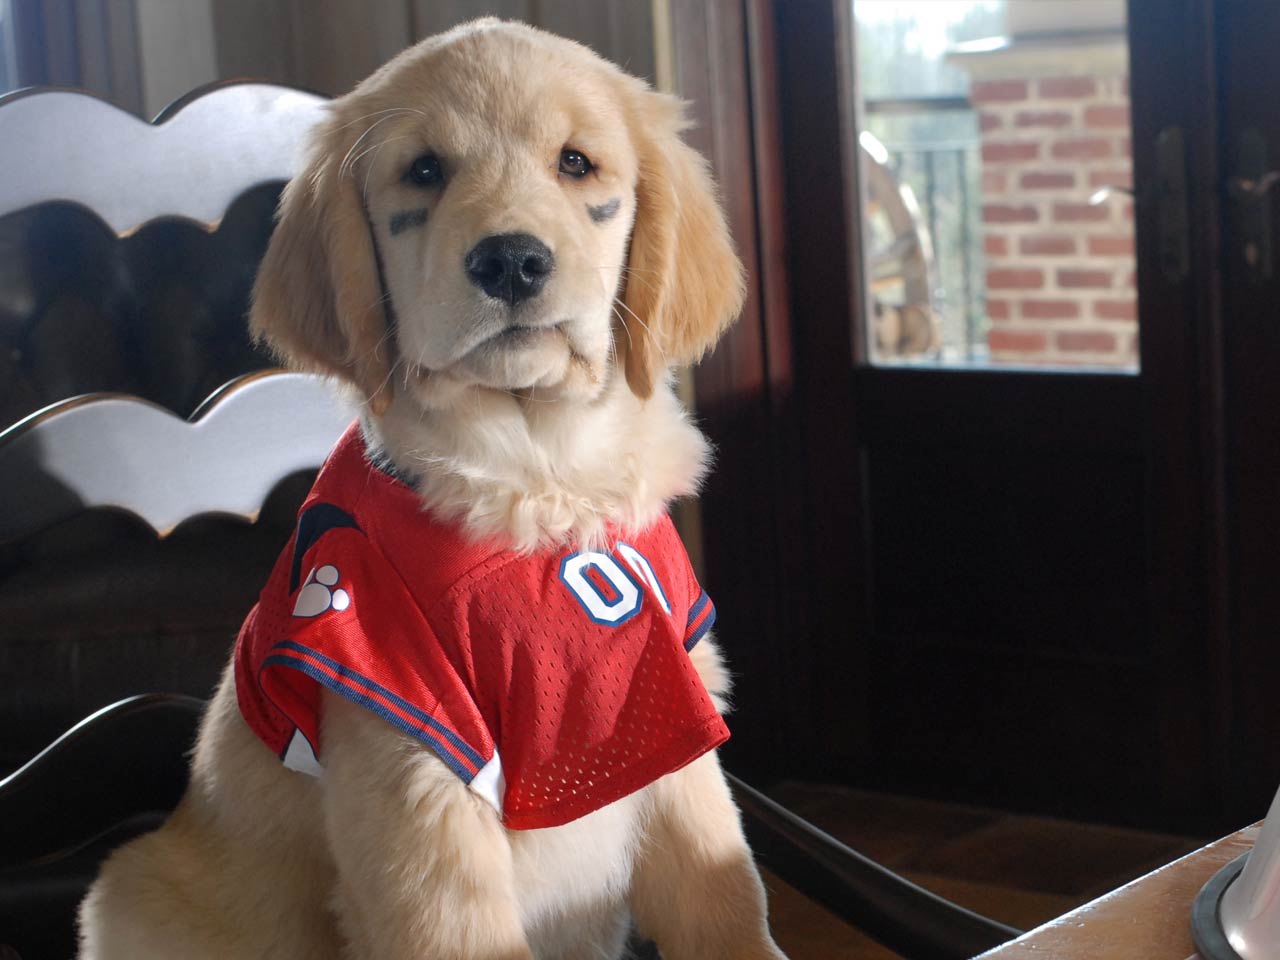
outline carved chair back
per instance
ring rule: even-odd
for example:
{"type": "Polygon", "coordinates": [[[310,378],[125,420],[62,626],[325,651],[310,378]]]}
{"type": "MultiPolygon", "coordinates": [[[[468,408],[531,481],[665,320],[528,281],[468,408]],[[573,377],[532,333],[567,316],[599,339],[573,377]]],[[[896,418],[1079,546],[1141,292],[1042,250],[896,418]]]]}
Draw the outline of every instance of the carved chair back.
{"type": "MultiPolygon", "coordinates": [[[[3,435],[0,517],[0,676],[16,680],[0,687],[0,775],[27,759],[80,718],[124,696],[154,689],[207,697],[235,631],[289,533],[305,476],[268,493],[296,451],[313,470],[320,458],[282,419],[307,415],[291,405],[317,403],[300,380],[246,379],[220,392],[229,381],[275,367],[270,357],[250,343],[245,320],[252,280],[270,235],[278,192],[300,164],[300,144],[323,114],[325,99],[308,92],[258,83],[225,83],[196,90],[148,123],[84,92],[31,89],[0,97],[0,431],[3,435]]],[[[331,408],[310,410],[323,423],[331,408]]]]}

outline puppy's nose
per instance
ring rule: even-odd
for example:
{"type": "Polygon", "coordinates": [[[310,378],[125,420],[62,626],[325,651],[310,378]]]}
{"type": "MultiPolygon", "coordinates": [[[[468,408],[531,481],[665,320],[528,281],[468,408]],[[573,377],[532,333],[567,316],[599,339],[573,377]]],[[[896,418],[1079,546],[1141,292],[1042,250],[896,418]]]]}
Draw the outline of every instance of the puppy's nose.
{"type": "Polygon", "coordinates": [[[503,300],[513,306],[539,293],[554,268],[554,255],[543,242],[528,234],[505,234],[487,237],[476,244],[466,256],[464,263],[468,277],[490,297],[503,300]]]}

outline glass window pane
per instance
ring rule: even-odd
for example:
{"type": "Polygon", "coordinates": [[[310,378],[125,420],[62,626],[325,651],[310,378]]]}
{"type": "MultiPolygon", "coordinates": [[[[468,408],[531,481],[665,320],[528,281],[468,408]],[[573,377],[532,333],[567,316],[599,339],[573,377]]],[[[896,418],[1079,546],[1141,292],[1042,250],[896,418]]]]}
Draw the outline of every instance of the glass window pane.
{"type": "Polygon", "coordinates": [[[868,354],[875,363],[1137,370],[1138,356],[1130,132],[1124,0],[852,0],[856,34],[863,225],[869,291],[868,354]]]}

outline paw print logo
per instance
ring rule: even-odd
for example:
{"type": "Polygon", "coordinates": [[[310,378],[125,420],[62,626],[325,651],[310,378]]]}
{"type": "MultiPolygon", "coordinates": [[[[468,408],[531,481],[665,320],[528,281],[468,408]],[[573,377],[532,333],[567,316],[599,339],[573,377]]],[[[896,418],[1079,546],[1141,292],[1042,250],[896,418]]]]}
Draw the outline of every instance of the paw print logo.
{"type": "Polygon", "coordinates": [[[316,617],[330,609],[341,611],[346,609],[350,603],[350,595],[345,589],[332,589],[339,582],[340,574],[334,565],[324,565],[311,571],[305,583],[299,592],[293,611],[294,617],[316,617]]]}

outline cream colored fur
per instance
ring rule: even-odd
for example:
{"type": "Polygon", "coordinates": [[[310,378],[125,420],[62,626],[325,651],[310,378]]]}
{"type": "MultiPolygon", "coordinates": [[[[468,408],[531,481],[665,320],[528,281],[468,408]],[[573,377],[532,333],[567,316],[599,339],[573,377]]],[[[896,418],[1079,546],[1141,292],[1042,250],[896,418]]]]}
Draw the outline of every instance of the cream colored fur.
{"type": "MultiPolygon", "coordinates": [[[[741,300],[740,272],[702,160],[680,141],[680,106],[570,42],[519,25],[479,21],[408,50],[340,101],[314,140],[308,170],[291,184],[255,292],[253,327],[295,365],[337,375],[364,394],[371,445],[417,483],[427,506],[478,536],[497,537],[519,550],[600,541],[607,525],[643,528],[677,497],[694,492],[708,464],[708,446],[671,393],[669,365],[696,359],[735,315],[741,300]],[[461,275],[464,253],[488,233],[535,233],[555,251],[556,270],[534,303],[518,311],[496,306],[461,275]],[[408,186],[401,173],[426,149],[446,158],[450,178],[435,192],[408,186]],[[556,173],[561,149],[584,151],[598,167],[590,181],[556,173]],[[388,226],[398,210],[426,208],[426,223],[398,234],[388,226]],[[615,197],[619,204],[610,222],[589,213],[615,197]]],[[[587,817],[547,830],[508,832],[494,813],[430,752],[364,709],[332,695],[323,702],[319,779],[291,772],[251,733],[240,716],[229,669],[201,724],[188,793],[164,827],[114,852],[81,908],[81,956],[87,960],[186,958],[193,960],[409,960],[596,960],[620,957],[632,921],[671,960],[780,960],[767,928],[763,890],[714,753],[587,817]]],[[[729,677],[709,636],[691,654],[704,682],[722,710],[729,677]]]]}

